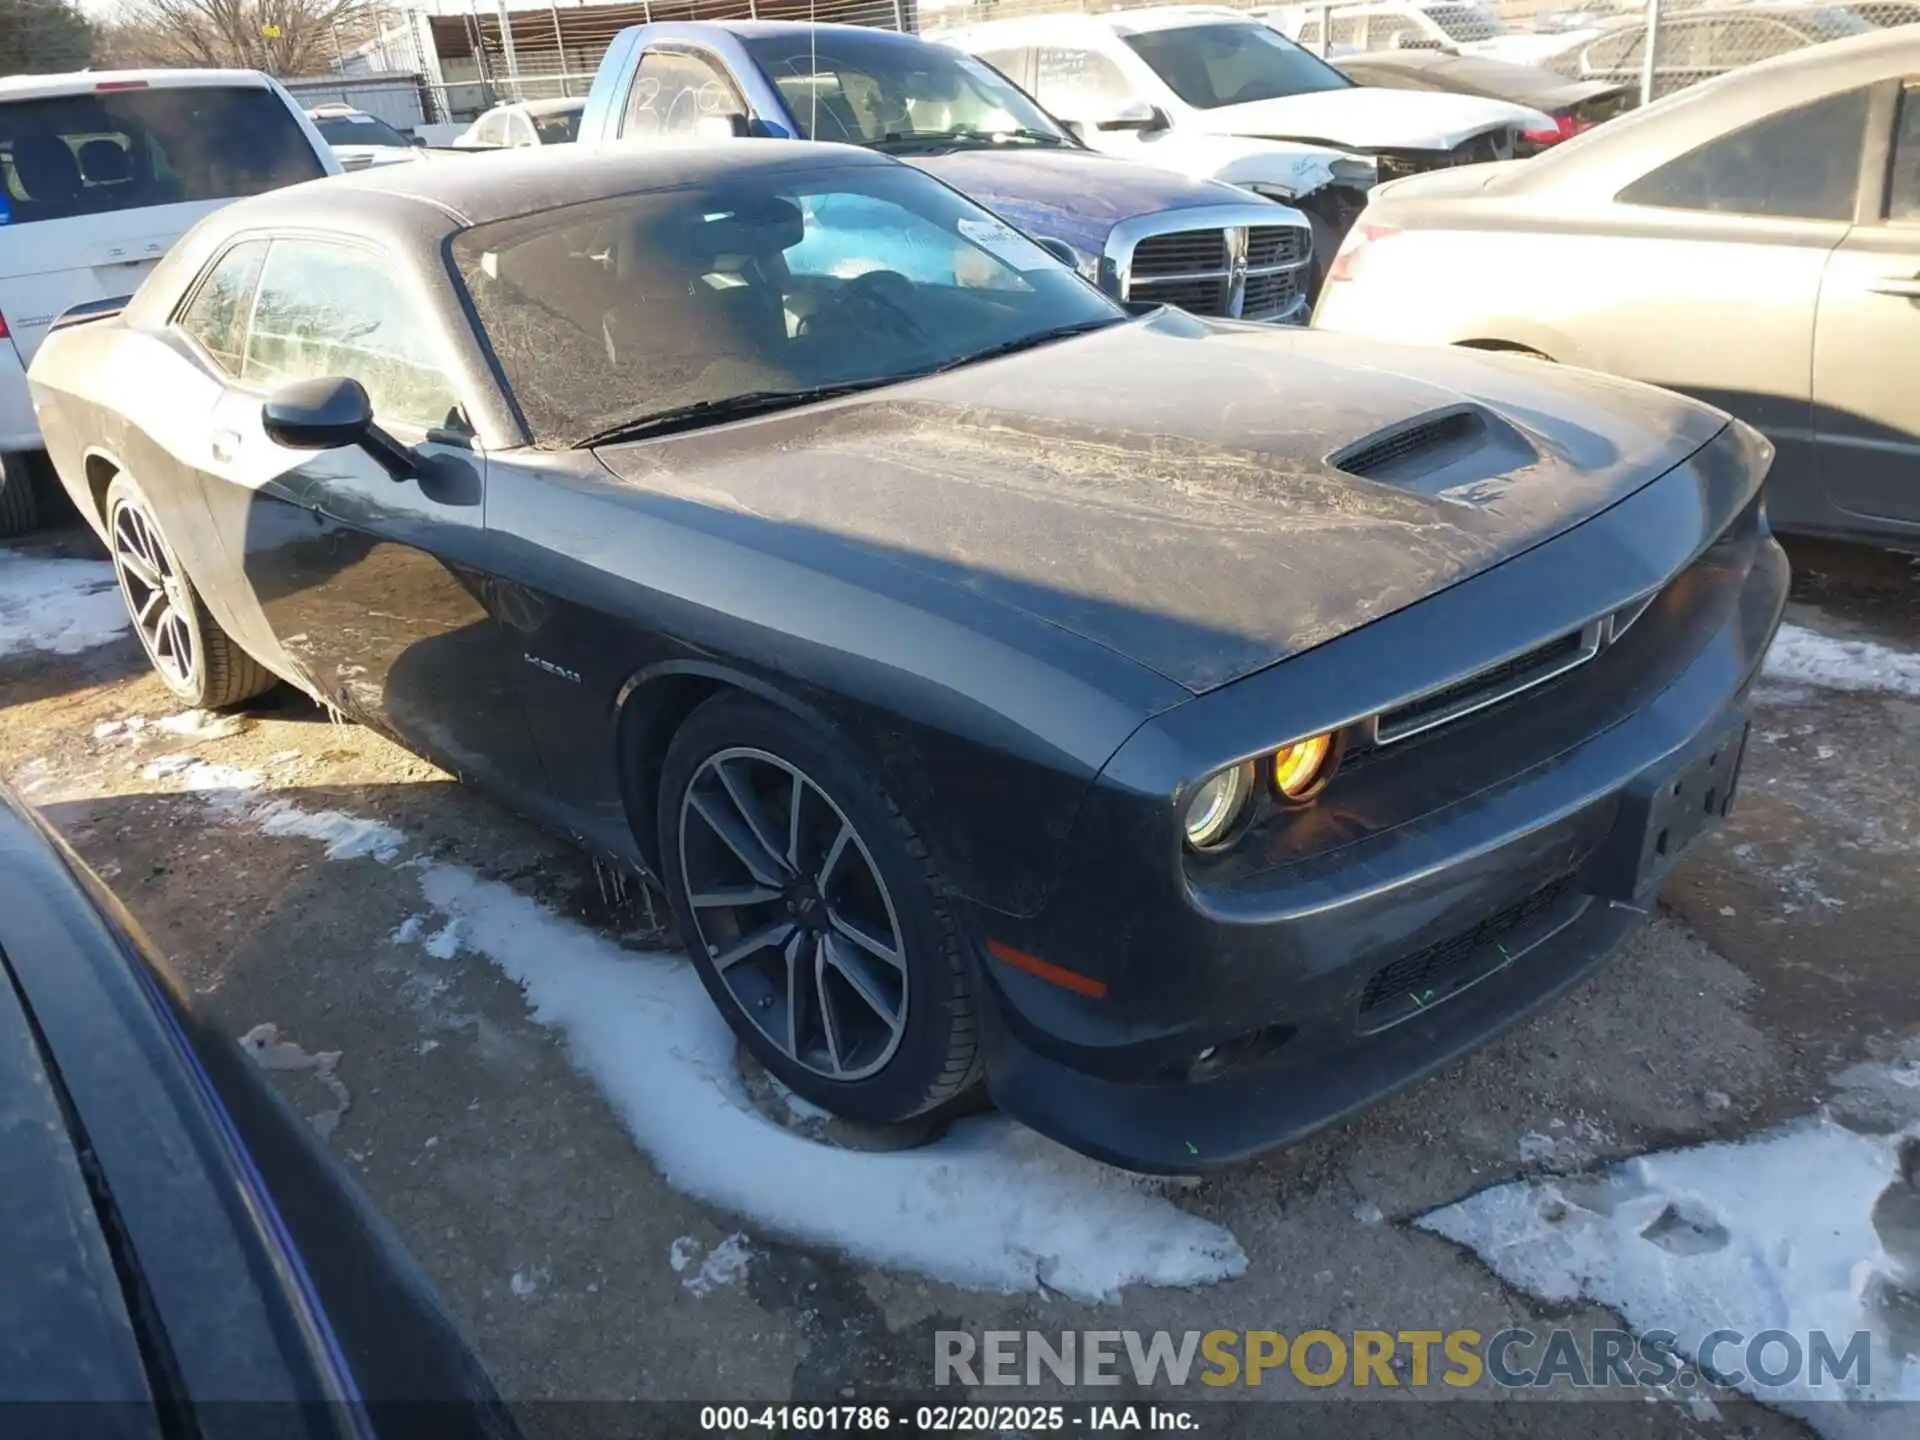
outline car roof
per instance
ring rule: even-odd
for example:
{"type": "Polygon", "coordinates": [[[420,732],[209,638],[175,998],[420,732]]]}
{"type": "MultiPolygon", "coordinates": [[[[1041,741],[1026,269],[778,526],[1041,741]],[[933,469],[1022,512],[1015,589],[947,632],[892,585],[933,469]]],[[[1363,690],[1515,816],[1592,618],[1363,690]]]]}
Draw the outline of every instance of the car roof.
{"type": "Polygon", "coordinates": [[[866,149],[818,142],[754,139],[681,146],[548,147],[473,154],[445,164],[378,167],[300,184],[238,201],[217,212],[235,230],[310,223],[338,231],[394,213],[395,200],[434,210],[451,222],[441,229],[461,228],[618,195],[670,189],[745,176],[900,163],[866,149]]]}
{"type": "Polygon", "coordinates": [[[215,86],[270,87],[271,81],[262,71],[243,69],[141,69],[135,70],[69,72],[58,74],[8,76],[0,79],[0,100],[91,93],[102,90],[146,88],[181,88],[215,86]]]}
{"type": "Polygon", "coordinates": [[[926,38],[938,41],[947,36],[981,41],[1018,36],[1062,35],[1102,33],[1125,36],[1203,25],[1238,23],[1270,28],[1260,18],[1245,10],[1196,4],[1167,6],[1093,14],[1081,13],[1044,14],[946,27],[926,38]]]}
{"type": "Polygon", "coordinates": [[[554,97],[521,102],[515,107],[531,115],[537,116],[582,110],[586,103],[585,97],[554,97]]]}

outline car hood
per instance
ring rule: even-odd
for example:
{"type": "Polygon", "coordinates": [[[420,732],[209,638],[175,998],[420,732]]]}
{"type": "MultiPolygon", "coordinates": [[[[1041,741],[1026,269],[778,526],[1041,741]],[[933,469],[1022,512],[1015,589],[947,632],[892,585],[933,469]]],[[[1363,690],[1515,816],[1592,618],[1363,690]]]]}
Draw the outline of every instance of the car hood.
{"type": "Polygon", "coordinates": [[[1342,335],[1212,322],[1165,310],[1108,330],[874,392],[714,429],[601,449],[600,461],[640,497],[661,495],[767,524],[763,546],[827,572],[875,574],[874,557],[1081,635],[1198,694],[1320,644],[1458,583],[1569,529],[1671,469],[1725,428],[1722,413],[1648,386],[1484,352],[1395,346],[1342,335]],[[1478,406],[1499,432],[1519,437],[1519,463],[1450,489],[1357,477],[1327,458],[1401,421],[1460,405],[1478,406]]]}
{"type": "Polygon", "coordinates": [[[1265,100],[1195,112],[1195,123],[1209,132],[1304,140],[1368,151],[1402,149],[1450,149],[1475,136],[1504,127],[1549,128],[1552,121],[1538,111],[1504,101],[1458,94],[1355,87],[1265,100]]]}
{"type": "Polygon", "coordinates": [[[1210,180],[1201,180],[1083,149],[972,148],[901,157],[1033,234],[1060,238],[1097,255],[1109,231],[1119,222],[1136,216],[1197,207],[1259,203],[1251,192],[1210,180]]]}

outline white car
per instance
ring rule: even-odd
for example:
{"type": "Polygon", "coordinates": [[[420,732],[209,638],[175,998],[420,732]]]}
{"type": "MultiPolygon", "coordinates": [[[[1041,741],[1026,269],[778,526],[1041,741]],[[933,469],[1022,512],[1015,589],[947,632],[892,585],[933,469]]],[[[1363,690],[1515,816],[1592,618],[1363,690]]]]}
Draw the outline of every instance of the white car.
{"type": "Polygon", "coordinates": [[[130,295],[177,238],[208,212],[236,198],[340,172],[340,161],[286,90],[259,71],[155,70],[0,78],[0,536],[31,529],[37,514],[31,474],[43,443],[26,382],[25,370],[56,316],[76,305],[130,295]]]}
{"type": "Polygon", "coordinates": [[[1292,4],[1252,9],[1248,13],[1318,54],[1410,48],[1449,49],[1471,54],[1478,45],[1504,34],[1507,27],[1485,7],[1456,0],[1379,0],[1375,3],[1341,5],[1292,4]],[[1323,17],[1331,13],[1330,36],[1323,33],[1323,17]]]}
{"type": "Polygon", "coordinates": [[[451,143],[457,149],[501,149],[572,143],[577,140],[581,116],[586,104],[585,97],[545,99],[498,105],[485,113],[451,143]]]}
{"type": "Polygon", "coordinates": [[[984,24],[932,36],[991,62],[1034,94],[1045,108],[1078,125],[1090,145],[1119,155],[1262,188],[1257,179],[1232,172],[1223,147],[1295,142],[1371,156],[1383,180],[1449,165],[1508,158],[1523,131],[1552,127],[1547,116],[1525,107],[1482,97],[1355,86],[1331,66],[1243,11],[1194,5],[1106,13],[1039,16],[984,24]]]}
{"type": "Polygon", "coordinates": [[[407,135],[381,119],[347,104],[323,104],[307,110],[306,114],[348,172],[389,164],[413,162],[427,157],[423,141],[407,135]]]}

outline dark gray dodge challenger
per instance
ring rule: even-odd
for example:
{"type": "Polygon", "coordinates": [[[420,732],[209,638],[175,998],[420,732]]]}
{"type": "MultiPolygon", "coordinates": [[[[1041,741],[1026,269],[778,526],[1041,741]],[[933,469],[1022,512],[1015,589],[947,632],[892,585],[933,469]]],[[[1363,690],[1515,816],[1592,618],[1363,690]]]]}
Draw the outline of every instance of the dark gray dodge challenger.
{"type": "Polygon", "coordinates": [[[31,367],[37,414],[62,480],[111,548],[141,642],[182,701],[233,706],[283,679],[663,884],[709,992],[758,1059],[809,1101],[884,1122],[956,1108],[980,1085],[1021,1120],[1090,1154],[1141,1170],[1179,1173],[1238,1160],[1338,1119],[1478,1044],[1580,979],[1641,919],[1674,859],[1730,804],[1745,743],[1745,698],[1779,618],[1788,572],[1762,510],[1766,442],[1719,412],[1644,386],[1490,354],[1414,349],[1116,305],[1020,233],[925,174],[864,150],[767,141],[380,168],[244,200],[201,222],[127,302],[69,312],[31,367]],[[921,254],[913,279],[859,257],[900,254],[904,235],[921,254]]]}

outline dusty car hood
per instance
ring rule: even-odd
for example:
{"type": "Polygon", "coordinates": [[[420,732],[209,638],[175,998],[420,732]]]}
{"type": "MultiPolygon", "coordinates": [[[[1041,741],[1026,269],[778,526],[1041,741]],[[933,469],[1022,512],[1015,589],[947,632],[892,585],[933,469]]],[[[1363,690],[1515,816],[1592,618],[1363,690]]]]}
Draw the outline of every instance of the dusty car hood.
{"type": "Polygon", "coordinates": [[[1198,693],[1338,636],[1461,581],[1570,528],[1670,469],[1725,428],[1723,414],[1647,386],[1480,352],[1394,346],[1326,332],[1280,332],[1160,312],[1138,322],[881,391],[707,431],[600,450],[602,464],[633,489],[778,524],[785,555],[832,573],[862,552],[1032,615],[1117,652],[1198,693]],[[1355,477],[1329,466],[1326,457],[1387,425],[1464,400],[1480,402],[1523,435],[1538,459],[1506,476],[1450,496],[1355,477]]]}
{"type": "Polygon", "coordinates": [[[1097,255],[1112,226],[1134,216],[1205,206],[1259,203],[1259,196],[1215,181],[1190,179],[1175,173],[1086,150],[1066,149],[975,148],[900,157],[1034,234],[1059,238],[1097,255]]]}
{"type": "Polygon", "coordinates": [[[1299,139],[1366,150],[1397,149],[1449,149],[1481,133],[1504,127],[1547,128],[1553,122],[1540,112],[1504,101],[1457,94],[1359,87],[1270,99],[1196,112],[1194,123],[1208,132],[1299,139]]]}

